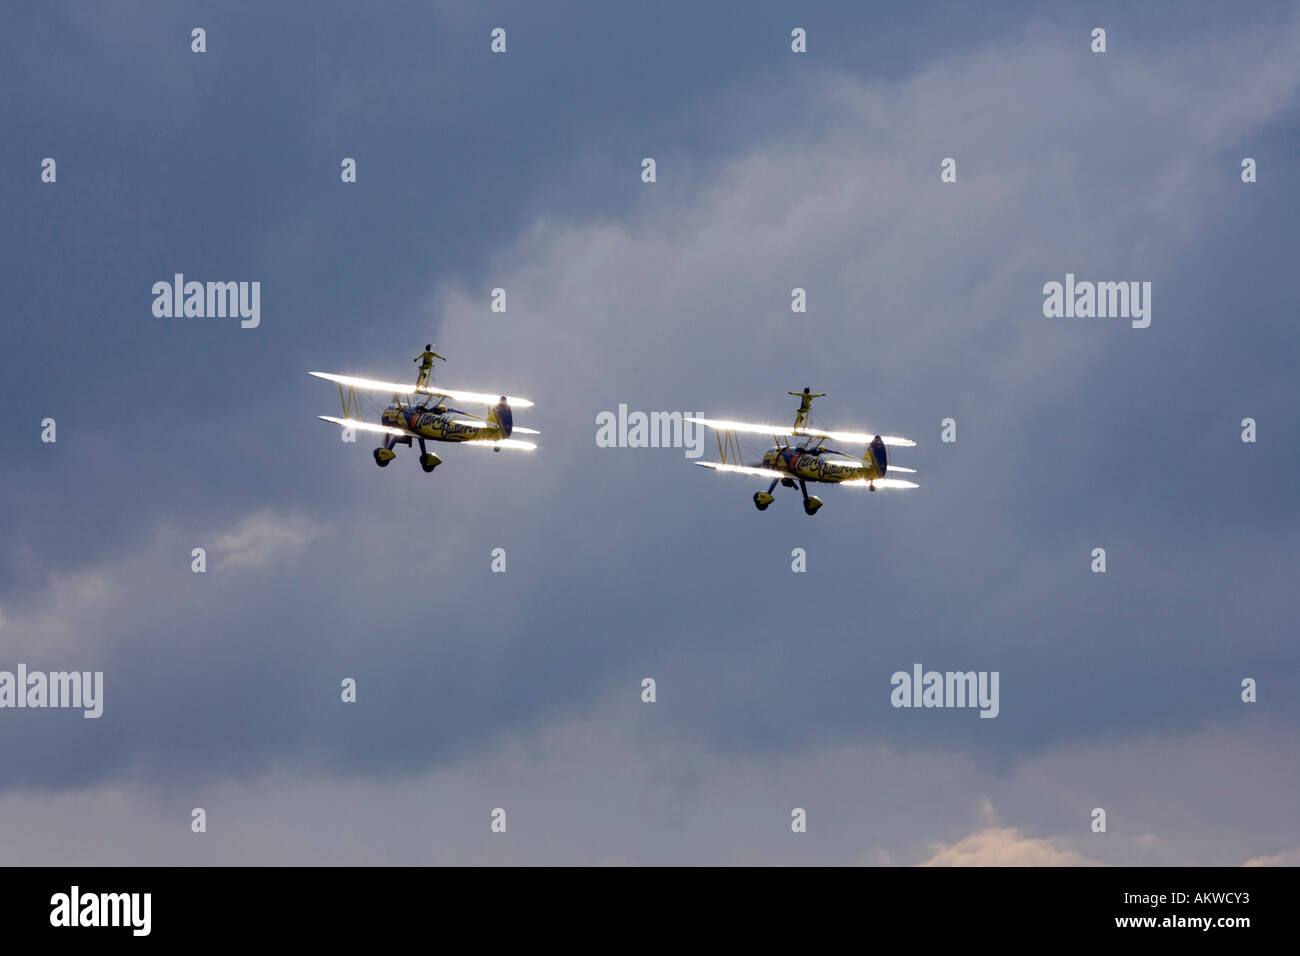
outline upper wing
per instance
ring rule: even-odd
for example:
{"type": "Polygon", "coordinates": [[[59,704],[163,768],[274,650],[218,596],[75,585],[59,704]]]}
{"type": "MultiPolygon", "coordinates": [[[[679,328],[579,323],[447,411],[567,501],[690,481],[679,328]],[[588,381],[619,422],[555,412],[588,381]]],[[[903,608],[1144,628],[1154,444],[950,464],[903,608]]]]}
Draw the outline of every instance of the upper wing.
{"type": "MultiPolygon", "coordinates": [[[[807,429],[792,433],[796,436],[806,436],[827,438],[834,441],[863,444],[870,444],[874,439],[874,435],[867,433],[822,431],[815,429],[807,429]]],[[[886,445],[906,447],[914,447],[916,443],[909,439],[899,436],[880,436],[882,441],[886,445]]]]}
{"type": "MultiPolygon", "coordinates": [[[[310,375],[355,388],[399,394],[422,394],[447,397],[455,401],[471,402],[495,405],[500,399],[500,393],[483,393],[445,389],[440,386],[416,386],[405,383],[386,382],[349,376],[313,371],[310,375]]],[[[534,403],[524,398],[505,396],[507,403],[517,407],[532,407],[534,403]]]]}
{"type": "MultiPolygon", "coordinates": [[[[814,429],[806,429],[794,430],[788,426],[747,423],[734,421],[692,417],[686,417],[686,421],[704,425],[718,430],[770,435],[774,437],[819,437],[841,442],[864,444],[870,444],[876,436],[866,433],[825,431],[814,429]]],[[[915,442],[899,436],[881,436],[883,444],[910,447],[914,446],[915,442]]]]}
{"type": "Polygon", "coordinates": [[[779,425],[768,425],[695,417],[684,417],[685,421],[700,424],[722,431],[729,431],[790,437],[795,433],[787,426],[779,425]]]}
{"type": "Polygon", "coordinates": [[[697,461],[692,464],[718,471],[770,478],[784,478],[789,476],[782,472],[766,468],[728,464],[716,462],[703,462],[697,461]]]}

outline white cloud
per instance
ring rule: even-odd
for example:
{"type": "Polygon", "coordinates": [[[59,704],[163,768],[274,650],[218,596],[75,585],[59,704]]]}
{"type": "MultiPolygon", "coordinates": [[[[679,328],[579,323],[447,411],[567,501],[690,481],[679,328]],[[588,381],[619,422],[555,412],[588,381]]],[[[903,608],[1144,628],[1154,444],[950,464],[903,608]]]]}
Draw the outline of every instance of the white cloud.
{"type": "Polygon", "coordinates": [[[0,627],[5,633],[4,651],[15,660],[64,662],[87,646],[88,623],[111,613],[121,606],[121,596],[110,567],[93,566],[88,568],[51,571],[39,591],[30,595],[8,615],[0,614],[0,627]]]}
{"type": "MultiPolygon", "coordinates": [[[[1300,83],[1300,44],[1294,25],[1270,37],[1250,31],[1214,40],[1221,54],[1206,62],[1198,41],[1166,54],[1127,60],[1116,74],[1101,57],[1080,57],[1060,37],[1041,37],[959,58],[892,85],[837,76],[804,108],[815,130],[794,119],[790,137],[760,145],[703,180],[683,182],[666,169],[638,211],[622,223],[541,221],[487,270],[494,283],[510,290],[511,313],[485,323],[482,292],[442,287],[434,311],[447,316],[441,336],[483,364],[467,373],[527,382],[552,420],[587,422],[593,397],[708,402],[708,410],[779,408],[791,373],[839,382],[869,379],[877,413],[905,423],[914,383],[952,375],[953,357],[985,356],[974,369],[959,363],[960,382],[980,399],[982,415],[1082,372],[1124,336],[1144,333],[1099,322],[1081,336],[1043,325],[1041,284],[1090,267],[1150,279],[1176,263],[1180,247],[1215,210],[1212,188],[1224,175],[1220,154],[1234,139],[1275,117],[1300,83]],[[791,287],[809,289],[809,313],[798,320],[788,311],[791,287]],[[956,154],[959,183],[939,183],[938,160],[956,154]],[[570,361],[583,361],[581,376],[562,374],[570,361]]],[[[1157,284],[1152,335],[1174,318],[1158,311],[1168,287],[1157,284]]]]}
{"type": "Polygon", "coordinates": [[[1248,733],[1160,738],[1117,744],[1096,754],[1066,749],[1003,774],[960,753],[906,754],[867,744],[810,750],[803,754],[733,756],[663,732],[653,707],[628,694],[606,700],[595,712],[524,735],[508,735],[464,759],[419,773],[339,777],[283,768],[243,779],[112,784],[53,793],[13,790],[0,794],[0,840],[10,864],[495,864],[1016,865],[1220,864],[1241,860],[1244,848],[1295,837],[1289,789],[1269,787],[1279,797],[1228,828],[1211,785],[1223,772],[1219,756],[1231,747],[1245,764],[1275,763],[1289,752],[1290,738],[1258,740],[1248,733]],[[1168,820],[1160,856],[1152,857],[1147,835],[1131,835],[1115,822],[1107,834],[1092,834],[1086,810],[1095,791],[1113,792],[1112,821],[1145,816],[1185,801],[1185,816],[1168,820]],[[1030,824],[953,829],[982,793],[1030,824]],[[1152,763],[1171,753],[1179,755],[1180,777],[1134,781],[1131,766],[1152,763]],[[189,832],[189,810],[196,805],[208,810],[209,832],[201,836],[189,832]],[[507,835],[489,832],[489,813],[497,806],[507,809],[507,835]],[[792,833],[789,812],[795,805],[808,811],[808,832],[792,833]]]}
{"type": "Polygon", "coordinates": [[[991,866],[1081,866],[1098,865],[1091,860],[1072,850],[1058,848],[1050,840],[1026,837],[1013,827],[991,827],[972,834],[952,845],[937,844],[933,857],[918,865],[923,866],[955,866],[968,867],[991,866]]]}
{"type": "Polygon", "coordinates": [[[1300,847],[1269,856],[1261,856],[1252,858],[1246,861],[1242,866],[1256,867],[1300,866],[1300,847]]]}
{"type": "Polygon", "coordinates": [[[990,827],[997,825],[999,821],[997,812],[991,800],[986,796],[981,799],[979,809],[979,818],[984,825],[990,827]]]}
{"type": "Polygon", "coordinates": [[[285,562],[301,554],[309,544],[324,534],[324,529],[311,520],[298,515],[278,515],[268,510],[263,510],[244,518],[231,532],[221,535],[214,543],[214,550],[224,556],[217,567],[251,568],[267,566],[273,562],[285,562]]]}

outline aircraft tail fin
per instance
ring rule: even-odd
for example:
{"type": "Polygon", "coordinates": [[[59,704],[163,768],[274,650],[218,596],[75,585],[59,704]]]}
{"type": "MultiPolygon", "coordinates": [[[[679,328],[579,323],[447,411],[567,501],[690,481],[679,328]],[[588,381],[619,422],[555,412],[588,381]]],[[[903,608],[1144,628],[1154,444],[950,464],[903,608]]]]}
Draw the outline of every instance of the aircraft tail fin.
{"type": "Polygon", "coordinates": [[[881,437],[877,434],[867,448],[863,461],[874,467],[878,477],[882,478],[886,475],[888,466],[888,457],[886,447],[881,437]]]}
{"type": "Polygon", "coordinates": [[[499,426],[504,436],[508,438],[513,430],[513,415],[505,396],[501,396],[499,401],[491,410],[487,419],[499,426]]]}

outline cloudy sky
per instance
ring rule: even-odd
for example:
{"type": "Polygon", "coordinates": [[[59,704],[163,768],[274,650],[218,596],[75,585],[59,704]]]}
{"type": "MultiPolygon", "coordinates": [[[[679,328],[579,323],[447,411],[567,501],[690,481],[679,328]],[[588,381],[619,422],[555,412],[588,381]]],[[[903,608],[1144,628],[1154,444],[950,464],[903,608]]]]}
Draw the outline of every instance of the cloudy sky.
{"type": "Polygon", "coordinates": [[[0,31],[5,228],[0,541],[0,669],[104,671],[104,713],[0,709],[0,862],[8,864],[592,864],[1236,864],[1300,862],[1300,654],[1296,652],[1300,366],[1295,300],[1300,19],[1293,4],[1002,5],[724,4],[223,4],[155,2],[7,9],[0,31]],[[762,515],[749,500],[758,483],[691,467],[682,449],[598,448],[595,416],[620,407],[784,420],[804,385],[829,394],[815,409],[824,426],[908,434],[919,490],[888,495],[832,488],[811,520],[788,490],[762,515]],[[405,448],[386,471],[314,416],[338,413],[338,393],[307,370],[404,377],[427,340],[452,360],[439,373],[449,385],[530,396],[515,420],[544,432],[532,456],[450,448],[433,476],[405,448]],[[1000,714],[891,707],[891,674],[914,666],[1000,673],[1000,714]],[[261,323],[153,316],[151,286],[180,272],[190,279],[261,282],[261,323]],[[1151,323],[1043,317],[1043,287],[1065,278],[1152,283],[1151,323]],[[791,313],[792,288],[807,289],[807,314],[791,313]],[[357,183],[340,182],[342,158],[357,159],[357,183]],[[507,53],[489,51],[492,28],[507,30],[507,53]],[[1090,52],[1093,28],[1107,29],[1107,53],[1090,52]],[[793,28],[806,29],[808,53],[790,52],[793,28]],[[206,29],[207,53],[191,53],[192,28],[206,29]],[[492,549],[506,549],[507,573],[490,572],[492,549]],[[192,808],[205,808],[207,833],[191,833],[192,808]],[[957,182],[939,181],[944,157],[957,160],[957,182]],[[1242,183],[1242,158],[1256,159],[1258,182],[1242,183]],[[57,160],[57,182],[41,182],[42,158],[57,160]]]}

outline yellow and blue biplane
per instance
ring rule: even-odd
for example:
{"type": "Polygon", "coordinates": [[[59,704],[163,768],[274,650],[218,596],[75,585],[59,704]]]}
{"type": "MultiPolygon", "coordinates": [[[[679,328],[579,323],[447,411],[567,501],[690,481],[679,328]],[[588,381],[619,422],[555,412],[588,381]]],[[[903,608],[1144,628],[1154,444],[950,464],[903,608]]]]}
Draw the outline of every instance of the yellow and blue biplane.
{"type": "Polygon", "coordinates": [[[908,480],[886,477],[887,473],[916,473],[911,469],[891,464],[886,446],[914,447],[916,443],[903,437],[854,432],[826,431],[808,425],[812,400],[825,395],[804,390],[788,393],[801,399],[792,427],[693,417],[685,420],[716,430],[721,461],[693,463],[716,471],[772,479],[766,491],[755,492],[753,499],[758,510],[763,511],[776,499],[772,493],[778,483],[785,487],[798,487],[803,497],[804,511],[811,517],[824,504],[818,497],[808,494],[807,483],[822,483],[869,489],[911,489],[919,486],[908,480]],[[743,463],[740,434],[771,435],[776,445],[765,451],[761,461],[747,465],[743,463]],[[860,457],[826,447],[827,442],[867,445],[865,454],[860,457]]]}
{"type": "Polygon", "coordinates": [[[419,463],[426,473],[432,472],[443,460],[426,449],[426,441],[462,444],[471,447],[530,451],[536,448],[535,443],[511,437],[520,434],[538,435],[537,430],[513,425],[513,408],[533,406],[530,400],[510,396],[450,389],[433,384],[424,368],[414,385],[322,372],[309,372],[313,376],[338,384],[344,417],[317,416],[325,421],[349,429],[381,434],[383,443],[372,452],[376,464],[384,468],[397,456],[393,450],[396,445],[418,443],[420,451],[419,463]],[[360,391],[390,392],[393,401],[382,409],[377,422],[363,420],[360,391]],[[484,417],[449,406],[449,402],[486,405],[490,408],[484,417]]]}

